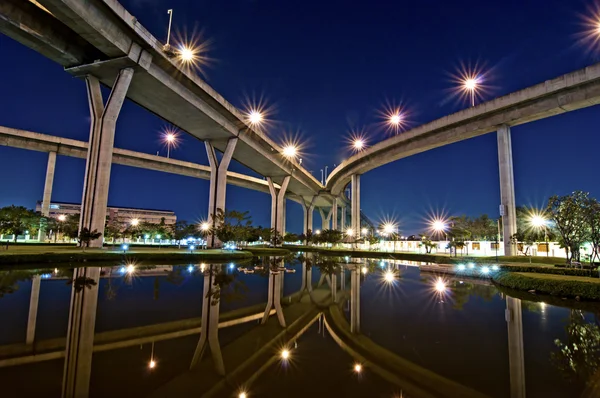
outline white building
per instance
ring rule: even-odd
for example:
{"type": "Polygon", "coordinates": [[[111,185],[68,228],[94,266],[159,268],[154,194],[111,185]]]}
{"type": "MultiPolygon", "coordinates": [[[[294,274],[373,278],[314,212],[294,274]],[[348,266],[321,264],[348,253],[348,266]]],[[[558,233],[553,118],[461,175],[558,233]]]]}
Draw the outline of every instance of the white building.
{"type": "MultiPolygon", "coordinates": [[[[173,211],[161,210],[114,207],[107,207],[107,215],[111,221],[115,221],[123,223],[128,223],[132,220],[136,219],[141,223],[147,222],[156,224],[160,223],[163,218],[166,225],[176,224],[177,218],[173,211]]],[[[61,215],[80,214],[81,205],[73,203],[51,202],[49,208],[49,217],[57,218],[61,215]]],[[[42,202],[38,201],[36,205],[36,211],[40,212],[42,202]]]]}

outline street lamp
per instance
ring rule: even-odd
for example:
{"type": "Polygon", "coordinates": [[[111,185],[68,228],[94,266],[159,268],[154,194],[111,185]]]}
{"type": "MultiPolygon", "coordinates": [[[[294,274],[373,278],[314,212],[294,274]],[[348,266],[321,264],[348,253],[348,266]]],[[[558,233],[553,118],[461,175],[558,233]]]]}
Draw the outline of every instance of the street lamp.
{"type": "Polygon", "coordinates": [[[257,110],[250,110],[247,117],[248,117],[248,122],[253,126],[257,126],[261,125],[264,119],[263,114],[257,110]]]}
{"type": "Polygon", "coordinates": [[[130,224],[135,227],[136,226],[138,226],[140,221],[139,220],[138,218],[135,218],[131,220],[130,224]]]}
{"type": "Polygon", "coordinates": [[[356,138],[353,142],[352,145],[355,152],[359,152],[364,149],[365,145],[365,141],[364,140],[360,138],[356,138]]]}
{"type": "Polygon", "coordinates": [[[535,229],[539,231],[539,230],[543,229],[544,233],[544,241],[545,241],[547,257],[549,257],[549,246],[547,232],[547,226],[548,220],[541,214],[532,214],[529,220],[530,225],[535,229]]]}
{"type": "Polygon", "coordinates": [[[293,159],[296,157],[297,153],[297,148],[296,146],[292,144],[287,144],[283,149],[283,155],[289,159],[293,159]]]}
{"type": "Polygon", "coordinates": [[[167,158],[170,158],[170,153],[171,147],[175,147],[177,143],[177,134],[173,131],[166,131],[163,135],[163,140],[167,147],[167,158]]]}

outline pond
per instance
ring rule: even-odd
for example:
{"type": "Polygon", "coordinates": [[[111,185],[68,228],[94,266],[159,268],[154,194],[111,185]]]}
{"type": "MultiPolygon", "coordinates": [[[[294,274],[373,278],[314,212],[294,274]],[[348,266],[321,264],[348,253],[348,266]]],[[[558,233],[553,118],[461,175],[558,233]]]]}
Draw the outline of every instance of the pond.
{"type": "Polygon", "coordinates": [[[220,381],[211,348],[195,363],[200,336],[200,320],[209,325],[213,315],[218,321],[214,331],[228,372],[269,344],[265,337],[282,332],[281,321],[286,322],[287,332],[296,334],[286,345],[267,354],[274,357],[247,373],[244,384],[223,387],[215,396],[236,397],[310,396],[379,397],[409,396],[402,387],[375,371],[379,351],[373,351],[373,370],[344,350],[324,326],[324,319],[314,305],[317,296],[329,297],[332,285],[349,325],[370,339],[374,345],[431,372],[489,397],[590,397],[590,384],[599,377],[600,333],[597,316],[600,305],[500,291],[486,279],[468,279],[434,275],[421,271],[418,264],[376,260],[320,257],[298,254],[284,259],[256,258],[251,263],[187,264],[152,266],[121,264],[105,267],[70,268],[66,267],[0,271],[0,380],[3,397],[59,397],[67,385],[65,397],[83,391],[91,397],[174,396],[173,391],[203,391],[195,394],[181,392],[176,396],[201,396],[220,381]],[[315,312],[298,332],[293,313],[303,300],[301,292],[308,292],[309,296],[315,312]],[[266,325],[260,325],[268,302],[273,314],[266,325]],[[191,381],[185,379],[193,363],[200,377],[191,381]],[[275,305],[279,298],[284,305],[282,320],[275,305]],[[283,358],[281,349],[289,349],[290,358],[283,358]]]}

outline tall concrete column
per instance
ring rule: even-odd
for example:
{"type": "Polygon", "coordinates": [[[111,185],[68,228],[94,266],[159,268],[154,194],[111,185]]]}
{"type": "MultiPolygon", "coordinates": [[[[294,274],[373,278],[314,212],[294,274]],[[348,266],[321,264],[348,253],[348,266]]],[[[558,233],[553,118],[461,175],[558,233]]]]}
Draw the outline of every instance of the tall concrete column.
{"type": "Polygon", "coordinates": [[[514,180],[512,149],[510,126],[503,125],[497,132],[499,166],[500,184],[501,199],[500,212],[502,217],[504,250],[504,255],[509,256],[516,255],[516,248],[512,241],[511,237],[517,232],[515,199],[514,180]]]}
{"type": "MultiPolygon", "coordinates": [[[[208,216],[212,231],[216,230],[217,226],[217,214],[219,209],[225,211],[226,188],[227,178],[227,171],[233,155],[237,142],[238,138],[230,138],[227,143],[226,148],[220,161],[218,160],[214,146],[211,142],[205,142],[205,145],[211,170],[209,194],[209,199],[208,216]]],[[[221,244],[215,234],[212,233],[207,237],[208,247],[216,247],[221,244]]]]}
{"type": "Polygon", "coordinates": [[[343,231],[346,229],[346,206],[341,206],[340,226],[340,230],[343,231]]]}
{"type": "Polygon", "coordinates": [[[98,286],[100,274],[100,267],[84,267],[75,269],[73,275],[72,289],[67,336],[62,391],[62,398],[79,397],[88,397],[89,387],[92,364],[92,359],[98,292],[98,286]]]}
{"type": "Polygon", "coordinates": [[[54,174],[55,170],[56,158],[57,153],[53,151],[49,152],[45,182],[43,196],[41,214],[45,217],[49,217],[49,210],[51,199],[53,184],[54,174]]]}
{"type": "Polygon", "coordinates": [[[30,345],[34,343],[35,337],[36,324],[38,308],[41,277],[40,275],[34,275],[32,279],[32,288],[31,292],[26,335],[26,344],[30,345]]]}
{"type": "MultiPolygon", "coordinates": [[[[53,183],[57,153],[54,151],[49,152],[45,181],[41,211],[42,216],[47,217],[49,216],[49,210],[51,199],[53,183]]],[[[41,241],[45,240],[46,236],[46,231],[44,228],[40,228],[38,234],[38,240],[41,241]]]]}
{"type": "Polygon", "coordinates": [[[290,179],[290,176],[285,176],[279,189],[276,188],[271,177],[267,177],[269,188],[271,195],[271,227],[275,232],[284,236],[285,232],[285,196],[290,179]]]}
{"type": "Polygon", "coordinates": [[[330,229],[330,222],[332,214],[332,210],[327,211],[326,209],[320,207],[319,210],[320,215],[322,220],[322,230],[326,230],[330,229]]]}
{"type": "Polygon", "coordinates": [[[351,220],[352,224],[351,227],[355,234],[359,237],[361,227],[360,218],[360,175],[354,174],[351,178],[351,220]]]}
{"type": "MultiPolygon", "coordinates": [[[[121,70],[116,78],[114,85],[106,104],[104,106],[99,82],[94,76],[86,76],[86,82],[91,119],[90,134],[86,165],[79,229],[87,228],[91,231],[97,231],[104,234],[112,160],[116,123],[118,117],[134,72],[133,68],[127,68],[121,70]]],[[[89,243],[91,247],[102,247],[104,236],[89,243]]]]}
{"type": "Polygon", "coordinates": [[[351,333],[360,333],[360,273],[361,269],[359,265],[354,265],[349,267],[351,272],[351,283],[350,306],[351,333]]]}
{"type": "Polygon", "coordinates": [[[212,357],[217,374],[224,376],[225,372],[224,363],[218,337],[218,328],[220,308],[220,300],[215,299],[214,295],[220,293],[213,289],[219,289],[219,286],[213,288],[214,280],[217,270],[216,268],[221,266],[210,265],[209,269],[204,272],[204,286],[202,303],[201,326],[201,331],[200,338],[190,365],[190,369],[194,368],[201,360],[207,348],[210,348],[212,357]]]}
{"type": "Polygon", "coordinates": [[[335,198],[333,200],[333,204],[331,212],[332,225],[332,229],[334,230],[338,230],[338,200],[339,199],[335,198]]]}
{"type": "Polygon", "coordinates": [[[304,202],[303,211],[304,215],[304,219],[303,232],[305,236],[309,230],[313,231],[313,221],[314,207],[315,209],[314,203],[316,199],[316,195],[315,197],[313,197],[310,203],[307,203],[305,199],[304,202]]]}
{"type": "Polygon", "coordinates": [[[523,332],[522,315],[521,300],[506,295],[506,309],[505,316],[508,328],[509,371],[510,373],[510,380],[511,398],[525,398],[526,395],[525,382],[523,332]]]}

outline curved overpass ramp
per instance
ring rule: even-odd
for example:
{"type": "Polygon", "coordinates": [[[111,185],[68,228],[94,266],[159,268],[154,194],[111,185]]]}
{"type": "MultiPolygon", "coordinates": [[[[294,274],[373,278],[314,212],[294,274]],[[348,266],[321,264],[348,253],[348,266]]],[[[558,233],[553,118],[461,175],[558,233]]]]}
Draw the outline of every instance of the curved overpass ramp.
{"type": "Polygon", "coordinates": [[[417,127],[378,143],[343,162],[331,172],[325,187],[334,195],[340,195],[350,181],[353,175],[359,175],[389,163],[416,154],[464,140],[497,131],[503,126],[514,126],[595,105],[600,104],[600,63],[588,67],[478,105],[417,127]]]}

